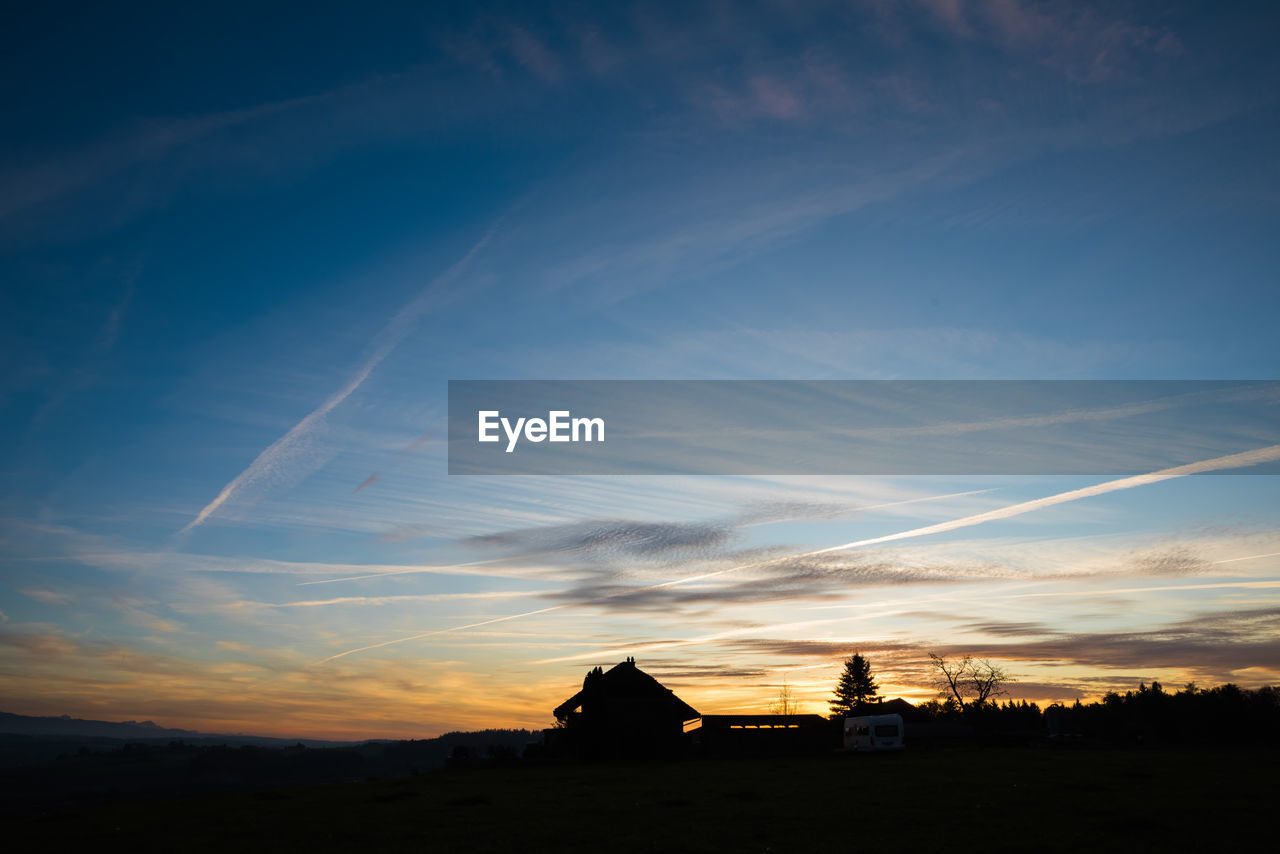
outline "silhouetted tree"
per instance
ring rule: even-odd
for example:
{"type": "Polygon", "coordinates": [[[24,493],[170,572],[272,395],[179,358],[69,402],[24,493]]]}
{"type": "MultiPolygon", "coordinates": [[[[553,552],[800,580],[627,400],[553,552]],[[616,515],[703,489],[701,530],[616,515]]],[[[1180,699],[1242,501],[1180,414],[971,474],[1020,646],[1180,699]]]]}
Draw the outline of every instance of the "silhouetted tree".
{"type": "Polygon", "coordinates": [[[775,700],[769,706],[771,713],[779,715],[792,715],[800,713],[800,704],[795,698],[792,691],[784,678],[783,683],[775,700]]]}
{"type": "Polygon", "coordinates": [[[1272,747],[1280,744],[1280,689],[1270,687],[1248,690],[1229,684],[1206,688],[1188,685],[1176,693],[1169,693],[1157,681],[1148,686],[1140,683],[1136,691],[1108,692],[1100,702],[1085,704],[1078,701],[1072,706],[1056,706],[1046,716],[1051,736],[1082,738],[1114,743],[1173,744],[1183,743],[1202,744],[1208,739],[1215,744],[1247,745],[1272,747]]]}
{"type": "Polygon", "coordinates": [[[961,659],[952,661],[930,652],[930,657],[935,673],[935,685],[941,694],[950,698],[962,709],[973,707],[981,707],[994,697],[1005,692],[1004,685],[1014,680],[1010,677],[1005,669],[993,664],[988,660],[977,661],[966,655],[961,659]]]}
{"type": "Polygon", "coordinates": [[[948,696],[963,709],[964,705],[965,678],[968,666],[971,660],[968,656],[959,661],[950,661],[931,652],[929,654],[935,673],[934,684],[941,695],[948,696]]]}
{"type": "Polygon", "coordinates": [[[984,705],[988,700],[1005,692],[1004,684],[1014,681],[1008,674],[1006,670],[985,660],[971,662],[969,672],[969,684],[974,692],[973,705],[980,706],[984,705]]]}
{"type": "Polygon", "coordinates": [[[861,704],[876,701],[878,694],[878,685],[871,675],[869,662],[857,652],[845,661],[845,668],[834,691],[835,697],[830,703],[831,713],[836,716],[849,715],[861,704]]]}

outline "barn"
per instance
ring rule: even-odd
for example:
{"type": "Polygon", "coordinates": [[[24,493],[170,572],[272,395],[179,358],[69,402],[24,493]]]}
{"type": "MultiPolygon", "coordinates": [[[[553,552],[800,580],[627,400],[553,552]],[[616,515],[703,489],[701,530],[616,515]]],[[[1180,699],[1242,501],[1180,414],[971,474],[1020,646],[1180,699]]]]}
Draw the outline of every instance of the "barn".
{"type": "Polygon", "coordinates": [[[587,673],[581,690],[554,709],[557,728],[548,732],[548,744],[557,748],[557,752],[588,758],[631,756],[673,755],[682,752],[686,743],[684,736],[685,724],[699,719],[699,713],[652,677],[639,669],[632,656],[607,671],[598,667],[587,673]]]}

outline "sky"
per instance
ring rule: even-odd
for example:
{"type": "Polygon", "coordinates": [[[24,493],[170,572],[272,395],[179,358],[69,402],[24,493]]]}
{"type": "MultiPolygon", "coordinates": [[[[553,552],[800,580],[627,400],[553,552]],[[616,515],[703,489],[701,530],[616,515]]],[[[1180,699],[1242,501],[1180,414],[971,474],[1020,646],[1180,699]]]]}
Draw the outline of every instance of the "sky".
{"type": "MultiPolygon", "coordinates": [[[[323,738],[418,737],[485,727],[544,727],[590,668],[630,657],[702,713],[764,713],[785,684],[807,712],[825,712],[844,657],[861,651],[888,697],[934,698],[928,653],[993,659],[1015,678],[1007,697],[1069,702],[1147,683],[1256,686],[1280,683],[1280,485],[1275,474],[1248,474],[1260,457],[1130,482],[1115,474],[448,475],[449,380],[1274,380],[1279,378],[1280,58],[1272,45],[1280,11],[1262,4],[1061,3],[1018,0],[807,2],[349,4],[37,4],[17,11],[0,36],[0,709],[24,714],[143,720],[207,731],[323,738]]],[[[1280,437],[1261,434],[1187,462],[1274,451],[1280,437]]]]}

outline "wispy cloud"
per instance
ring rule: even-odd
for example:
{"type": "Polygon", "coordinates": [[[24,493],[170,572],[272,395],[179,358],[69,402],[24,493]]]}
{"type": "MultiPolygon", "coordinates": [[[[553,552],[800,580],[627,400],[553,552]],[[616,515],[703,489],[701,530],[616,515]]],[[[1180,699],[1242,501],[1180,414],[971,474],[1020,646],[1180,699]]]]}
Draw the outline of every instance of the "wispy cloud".
{"type": "MultiPolygon", "coordinates": [[[[1211,459],[1147,474],[1119,479],[932,525],[816,550],[758,561],[660,583],[617,592],[594,599],[575,602],[573,606],[595,605],[614,598],[690,584],[756,568],[862,548],[874,545],[932,535],[1014,517],[1064,503],[1195,474],[1251,466],[1280,459],[1280,444],[1250,451],[1211,459]]],[[[365,651],[448,633],[563,610],[571,605],[562,604],[489,620],[417,634],[345,651],[325,659],[321,663],[365,651]]],[[[727,635],[710,635],[707,639],[717,639],[727,635]]],[[[585,653],[574,658],[588,657],[594,653],[585,653]]]]}
{"type": "MultiPolygon", "coordinates": [[[[925,686],[931,684],[925,654],[928,650],[943,655],[970,655],[1018,664],[1019,669],[1052,667],[1087,668],[1105,675],[1088,677],[1064,677],[1059,684],[1074,685],[1091,694],[1109,690],[1119,677],[1110,674],[1132,672],[1151,674],[1163,670],[1179,671],[1199,681],[1235,681],[1240,673],[1254,668],[1280,673],[1280,635],[1275,631],[1277,607],[1263,607],[1243,610],[1206,612],[1139,631],[1065,631],[1037,622],[973,622],[962,627],[978,633],[961,641],[940,642],[923,638],[905,640],[865,637],[856,642],[846,639],[808,639],[767,636],[778,626],[760,626],[756,632],[744,629],[680,641],[655,643],[607,651],[632,655],[636,649],[670,649],[693,644],[718,647],[722,652],[750,652],[799,659],[838,659],[856,647],[873,657],[881,669],[892,669],[899,684],[925,686]],[[994,637],[984,641],[977,637],[984,634],[994,637]]],[[[1039,690],[1030,685],[1018,684],[1021,696],[1039,690]]]]}
{"type": "Polygon", "coordinates": [[[57,605],[65,605],[70,603],[74,599],[71,595],[66,593],[42,589],[24,589],[21,592],[28,597],[44,604],[57,605]]]}
{"type": "Polygon", "coordinates": [[[70,553],[67,558],[87,566],[116,571],[142,571],[170,576],[177,572],[185,574],[273,575],[309,578],[314,580],[297,582],[301,586],[418,574],[510,578],[522,578],[541,575],[556,576],[555,568],[533,564],[507,565],[507,558],[448,564],[367,564],[314,561],[288,561],[266,558],[193,554],[170,551],[102,551],[88,549],[70,553]]]}
{"type": "Polygon", "coordinates": [[[1175,57],[1185,52],[1182,43],[1174,31],[1159,25],[1144,25],[1129,18],[1118,8],[1091,8],[1083,4],[1042,4],[1010,0],[931,0],[921,4],[930,14],[929,22],[938,30],[959,42],[978,42],[1015,54],[1034,56],[1038,62],[1072,80],[1098,83],[1136,73],[1142,59],[1153,57],[1175,57]]]}
{"type": "Polygon", "coordinates": [[[731,535],[732,526],[728,524],[662,523],[625,520],[599,520],[475,536],[463,541],[467,545],[525,552],[537,555],[552,553],[577,555],[587,560],[638,559],[672,556],[683,558],[708,552],[725,544],[731,535]]]}
{"type": "MultiPolygon", "coordinates": [[[[827,500],[782,501],[762,498],[748,502],[741,512],[723,519],[698,522],[659,522],[637,519],[586,520],[572,523],[558,523],[479,534],[458,541],[460,545],[494,549],[505,552],[498,557],[450,564],[430,564],[419,566],[368,566],[368,571],[343,573],[340,577],[301,582],[306,585],[367,580],[384,576],[420,574],[458,574],[550,578],[566,577],[568,566],[593,568],[601,573],[614,570],[624,563],[633,568],[641,561],[661,566],[685,564],[691,561],[732,557],[737,552],[717,550],[731,542],[737,530],[788,520],[828,518],[880,510],[889,510],[987,493],[989,488],[884,501],[850,504],[827,500]]],[[[784,483],[765,483],[754,486],[763,496],[787,489],[784,483]]],[[[326,571],[339,571],[339,565],[305,564],[319,575],[326,571]]],[[[637,493],[633,489],[622,494],[629,504],[637,503],[637,493]]],[[[604,500],[598,492],[590,492],[591,500],[604,500]]],[[[269,571],[274,562],[264,562],[262,571],[269,571]]],[[[732,491],[740,495],[746,487],[736,486],[732,491]]],[[[496,507],[491,515],[502,515],[496,507]]],[[[290,571],[287,564],[280,571],[290,571]]]]}
{"type": "Polygon", "coordinates": [[[661,522],[633,519],[602,519],[508,530],[468,537],[461,541],[462,545],[520,553],[533,558],[554,555],[600,564],[618,561],[655,560],[686,563],[694,559],[725,556],[725,550],[740,529],[794,520],[820,518],[829,519],[881,510],[982,494],[991,490],[979,489],[850,506],[831,502],[757,501],[749,505],[739,514],[718,520],[699,522],[661,522]]]}
{"type": "Polygon", "coordinates": [[[815,554],[859,548],[889,542],[947,532],[992,521],[1011,518],[1052,506],[1091,497],[1195,474],[1253,466],[1280,459],[1280,444],[1170,468],[1147,474],[1122,478],[958,519],[888,535],[861,540],[809,553],[815,554]]]}
{"type": "Polygon", "coordinates": [[[937,534],[1015,517],[1056,505],[1189,475],[1256,465],[1280,459],[1280,444],[1263,448],[1170,468],[1148,474],[1117,479],[1099,484],[952,520],[883,536],[869,538],[807,552],[764,560],[691,576],[642,589],[653,589],[689,584],[785,561],[793,561],[937,534]]]}
{"type": "MultiPolygon", "coordinates": [[[[974,647],[970,653],[976,656],[1027,661],[1060,662],[1108,670],[1125,669],[1152,670],[1169,668],[1199,671],[1214,680],[1231,681],[1234,672],[1254,666],[1280,672],[1280,634],[1275,629],[1280,609],[1271,607],[1239,611],[1206,613],[1141,632],[1066,633],[1050,638],[974,647]]],[[[959,647],[951,646],[946,652],[957,652],[959,647]]]]}
{"type": "Polygon", "coordinates": [[[757,561],[752,569],[739,572],[731,578],[679,586],[635,587],[610,579],[583,584],[570,589],[541,594],[543,598],[604,608],[612,613],[635,613],[647,610],[666,614],[692,605],[722,608],[732,605],[780,603],[799,600],[814,602],[846,600],[852,593],[874,587],[894,587],[912,585],[965,584],[979,582],[1029,580],[1038,578],[1034,574],[995,563],[937,560],[925,564],[891,554],[832,554],[801,558],[784,557],[776,561],[757,561]]]}
{"type": "Polygon", "coordinates": [[[448,303],[453,295],[445,289],[463,274],[476,256],[490,242],[498,225],[496,222],[457,262],[434,279],[393,317],[372,340],[370,353],[347,383],[264,450],[238,475],[225,486],[178,534],[185,535],[208,519],[226,502],[250,485],[268,478],[293,462],[304,449],[306,440],[323,422],[326,415],[342,403],[363,384],[374,370],[411,332],[414,324],[429,312],[448,303]]]}
{"type": "Polygon", "coordinates": [[[104,360],[114,347],[120,335],[124,320],[134,299],[140,263],[125,268],[119,275],[124,285],[121,295],[109,309],[90,342],[80,364],[67,370],[49,390],[45,401],[34,413],[28,422],[24,444],[31,442],[39,433],[51,416],[75,394],[94,385],[98,380],[104,360]]]}
{"type": "Polygon", "coordinates": [[[508,31],[508,43],[510,51],[522,66],[545,82],[557,83],[564,77],[564,71],[555,55],[536,34],[523,27],[511,25],[508,31]]]}
{"type": "MultiPolygon", "coordinates": [[[[554,568],[519,562],[518,558],[505,557],[461,563],[418,566],[401,566],[389,565],[364,567],[369,571],[356,574],[347,574],[339,577],[300,582],[300,586],[358,581],[386,577],[421,574],[465,575],[521,578],[535,576],[554,576],[558,574],[554,568]]],[[[360,565],[346,565],[348,571],[357,569],[360,565]]]]}
{"type": "Polygon", "coordinates": [[[373,606],[419,602],[455,601],[464,600],[488,600],[522,598],[537,595],[539,591],[533,590],[494,591],[463,593],[413,594],[405,595],[375,596],[351,596],[326,599],[276,603],[245,601],[234,603],[239,607],[288,608],[324,607],[338,605],[373,606]]]}
{"type": "Polygon", "coordinates": [[[142,164],[153,163],[174,151],[195,144],[220,132],[332,98],[336,93],[324,93],[201,115],[141,122],[131,129],[78,150],[56,155],[48,159],[0,174],[0,219],[7,219],[37,206],[69,196],[142,164]]]}
{"type": "Polygon", "coordinates": [[[430,631],[347,650],[330,656],[320,660],[317,664],[325,664],[350,655],[435,636],[482,627],[562,610],[570,606],[564,605],[557,605],[516,614],[499,617],[444,629],[430,631]]]}
{"type": "Polygon", "coordinates": [[[1223,589],[1280,589],[1280,581],[1270,580],[1256,580],[1254,581],[1231,581],[1173,585],[1143,586],[1124,588],[1110,588],[1099,590],[1079,590],[1048,592],[1034,592],[1002,595],[994,598],[1054,598],[1067,597],[1071,598],[1108,597],[1120,594],[1223,589]]]}

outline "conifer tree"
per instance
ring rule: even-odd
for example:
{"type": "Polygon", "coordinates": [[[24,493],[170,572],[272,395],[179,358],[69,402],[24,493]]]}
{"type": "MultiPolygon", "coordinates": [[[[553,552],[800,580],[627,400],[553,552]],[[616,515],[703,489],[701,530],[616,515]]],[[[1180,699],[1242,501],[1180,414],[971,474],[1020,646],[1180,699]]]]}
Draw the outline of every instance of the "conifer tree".
{"type": "Polygon", "coordinates": [[[835,697],[830,703],[832,714],[838,716],[851,714],[860,704],[876,701],[878,692],[878,687],[875,680],[871,675],[869,662],[858,653],[845,661],[845,668],[835,689],[835,697]]]}

